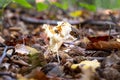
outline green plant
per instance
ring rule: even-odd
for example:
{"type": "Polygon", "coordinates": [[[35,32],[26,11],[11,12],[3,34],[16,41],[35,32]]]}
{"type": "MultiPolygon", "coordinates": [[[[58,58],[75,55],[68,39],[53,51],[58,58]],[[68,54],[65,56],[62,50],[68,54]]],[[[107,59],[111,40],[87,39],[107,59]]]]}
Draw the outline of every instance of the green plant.
{"type": "Polygon", "coordinates": [[[0,0],[0,8],[3,8],[7,6],[12,0],[0,0]]]}
{"type": "Polygon", "coordinates": [[[0,0],[0,6],[1,8],[5,8],[8,4],[13,3],[17,3],[27,8],[32,8],[32,6],[25,0],[0,0]]]}
{"type": "Polygon", "coordinates": [[[96,6],[92,4],[84,3],[79,3],[80,6],[87,9],[88,10],[92,11],[96,11],[96,6]]]}
{"type": "MultiPolygon", "coordinates": [[[[62,9],[66,10],[68,7],[68,0],[62,0],[61,3],[57,2],[55,2],[51,3],[51,2],[47,0],[44,2],[39,2],[35,4],[37,9],[38,11],[42,11],[48,9],[49,6],[54,5],[62,9]]],[[[1,8],[5,8],[8,4],[12,3],[16,3],[26,8],[32,8],[32,5],[28,2],[34,2],[35,3],[35,0],[34,1],[28,0],[0,0],[0,6],[1,8]]]]}
{"type": "Polygon", "coordinates": [[[2,16],[3,12],[5,7],[11,3],[17,3],[27,8],[32,8],[32,6],[25,0],[0,0],[0,16],[2,16]]]}
{"type": "Polygon", "coordinates": [[[120,8],[120,0],[95,0],[95,4],[97,7],[98,8],[111,9],[116,9],[120,8]]]}
{"type": "Polygon", "coordinates": [[[40,3],[36,3],[37,10],[39,11],[43,11],[47,9],[48,9],[48,5],[46,3],[38,2],[40,3]]]}
{"type": "Polygon", "coordinates": [[[52,5],[54,5],[64,10],[68,9],[68,4],[69,4],[68,0],[63,0],[61,3],[57,2],[52,3],[52,5]]]}
{"type": "Polygon", "coordinates": [[[20,5],[25,7],[28,8],[32,8],[31,4],[29,3],[25,0],[11,0],[14,2],[20,4],[20,5]]]}

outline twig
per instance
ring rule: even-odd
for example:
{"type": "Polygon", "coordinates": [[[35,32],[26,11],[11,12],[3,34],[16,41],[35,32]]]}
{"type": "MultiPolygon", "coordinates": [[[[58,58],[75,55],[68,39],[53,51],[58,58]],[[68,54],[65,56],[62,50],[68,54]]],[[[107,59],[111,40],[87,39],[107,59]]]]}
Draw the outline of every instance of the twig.
{"type": "Polygon", "coordinates": [[[11,73],[7,72],[0,72],[0,76],[10,76],[11,78],[15,78],[15,75],[11,73]]]}
{"type": "Polygon", "coordinates": [[[85,57],[90,60],[96,59],[99,60],[104,60],[106,58],[104,57],[85,57]]]}
{"type": "Polygon", "coordinates": [[[112,12],[109,12],[109,15],[113,23],[114,22],[117,26],[117,20],[115,16],[114,16],[112,12]]]}
{"type": "Polygon", "coordinates": [[[113,13],[110,12],[109,15],[113,23],[115,23],[115,27],[116,31],[120,32],[120,27],[119,29],[120,25],[119,27],[118,22],[116,18],[113,14],[113,13]]]}
{"type": "Polygon", "coordinates": [[[87,24],[96,25],[103,26],[107,24],[108,25],[115,26],[116,24],[115,23],[111,21],[106,21],[108,20],[104,21],[99,21],[91,20],[87,20],[83,22],[82,21],[81,26],[83,26],[87,24]]]}
{"type": "Polygon", "coordinates": [[[77,59],[81,61],[84,60],[95,60],[93,59],[100,60],[104,60],[106,58],[104,57],[90,57],[80,56],[75,59],[77,59]]]}
{"type": "MultiPolygon", "coordinates": [[[[23,16],[21,16],[20,19],[25,22],[33,24],[46,24],[57,25],[57,22],[60,22],[56,20],[42,20],[34,18],[23,16]]],[[[80,21],[70,20],[68,20],[69,23],[73,25],[81,24],[80,23],[80,21]]]]}
{"type": "Polygon", "coordinates": [[[7,52],[9,49],[13,49],[12,55],[13,53],[14,55],[15,50],[14,47],[10,46],[6,46],[5,44],[0,43],[1,44],[0,47],[4,47],[4,50],[2,56],[0,58],[0,65],[2,62],[6,55],[9,59],[9,57],[7,56],[7,52]]]}
{"type": "Polygon", "coordinates": [[[110,41],[111,31],[111,23],[109,26],[109,39],[110,41]]]}
{"type": "Polygon", "coordinates": [[[3,54],[0,58],[0,64],[1,64],[6,55],[6,52],[8,48],[8,46],[5,46],[5,48],[3,52],[3,54]]]}
{"type": "Polygon", "coordinates": [[[60,65],[60,59],[58,51],[57,50],[57,56],[58,62],[60,65]]]}

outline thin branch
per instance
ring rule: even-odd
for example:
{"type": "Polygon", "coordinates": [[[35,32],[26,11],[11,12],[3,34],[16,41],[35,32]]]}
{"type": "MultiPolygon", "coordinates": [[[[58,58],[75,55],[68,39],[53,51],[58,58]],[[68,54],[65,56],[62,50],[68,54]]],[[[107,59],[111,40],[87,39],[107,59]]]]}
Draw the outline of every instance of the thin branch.
{"type": "Polygon", "coordinates": [[[13,74],[9,72],[0,72],[0,76],[10,76],[11,78],[15,78],[15,74],[13,74]]]}
{"type": "Polygon", "coordinates": [[[1,64],[7,53],[6,54],[8,47],[9,46],[5,46],[5,48],[1,57],[0,58],[0,64],[1,64]]]}
{"type": "MultiPolygon", "coordinates": [[[[42,20],[30,17],[22,16],[20,17],[22,21],[33,24],[46,24],[57,25],[57,21],[58,22],[60,21],[52,20],[42,20]]],[[[73,25],[81,24],[80,23],[80,21],[72,20],[70,20],[66,21],[73,25]]]]}

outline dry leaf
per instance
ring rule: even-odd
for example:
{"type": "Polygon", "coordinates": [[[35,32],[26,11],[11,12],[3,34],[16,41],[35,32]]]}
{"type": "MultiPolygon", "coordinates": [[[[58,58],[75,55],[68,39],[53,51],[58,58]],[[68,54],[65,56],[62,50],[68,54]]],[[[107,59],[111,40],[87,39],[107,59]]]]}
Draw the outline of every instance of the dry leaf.
{"type": "Polygon", "coordinates": [[[0,43],[4,43],[5,41],[0,35],[0,43]]]}
{"type": "Polygon", "coordinates": [[[34,0],[37,2],[35,3],[43,2],[46,0],[34,0]]]}
{"type": "Polygon", "coordinates": [[[29,54],[30,52],[24,44],[17,44],[15,47],[15,52],[22,54],[29,54]]]}
{"type": "Polygon", "coordinates": [[[78,10],[73,12],[72,13],[71,11],[69,15],[73,17],[78,17],[82,15],[83,15],[83,11],[82,10],[78,10]]]}
{"type": "Polygon", "coordinates": [[[30,55],[34,55],[35,54],[40,52],[36,49],[29,46],[26,46],[26,48],[29,52],[30,55]]]}
{"type": "Polygon", "coordinates": [[[106,56],[108,57],[104,60],[105,67],[109,67],[113,65],[113,64],[117,64],[120,60],[120,57],[114,53],[113,52],[110,56],[106,56]]]}
{"type": "Polygon", "coordinates": [[[40,68],[36,68],[35,70],[34,68],[30,74],[26,75],[26,78],[30,79],[41,80],[49,80],[47,76],[41,71],[40,72],[40,68]]]}
{"type": "Polygon", "coordinates": [[[0,66],[0,68],[5,68],[7,71],[9,69],[10,65],[9,63],[2,63],[0,66]]]}
{"type": "Polygon", "coordinates": [[[114,37],[107,35],[103,36],[99,36],[91,37],[88,36],[87,38],[93,43],[93,42],[104,41],[108,41],[114,37]]]}
{"type": "Polygon", "coordinates": [[[84,60],[86,61],[82,61],[80,64],[81,68],[84,70],[86,70],[90,68],[93,70],[91,71],[95,71],[96,68],[100,67],[100,63],[96,60],[88,61],[90,60],[84,60]]]}
{"type": "Polygon", "coordinates": [[[80,68],[81,67],[83,73],[82,76],[81,80],[100,80],[98,75],[96,71],[96,68],[100,67],[100,63],[96,60],[91,60],[93,61],[84,60],[86,61],[82,61],[80,64],[80,68]]]}
{"type": "Polygon", "coordinates": [[[115,69],[110,67],[106,67],[103,71],[103,75],[106,80],[120,80],[120,72],[115,69]]]}
{"type": "Polygon", "coordinates": [[[120,49],[120,42],[116,41],[97,41],[99,42],[89,43],[88,42],[86,49],[91,50],[107,50],[116,49],[120,49]]]}
{"type": "Polygon", "coordinates": [[[72,64],[71,69],[76,69],[79,65],[83,71],[84,71],[91,68],[94,73],[95,71],[95,69],[99,67],[100,67],[100,63],[96,60],[88,61],[90,60],[87,60],[83,61],[78,64],[72,64]]]}
{"type": "Polygon", "coordinates": [[[120,42],[120,39],[118,38],[117,37],[116,41],[120,42]]]}

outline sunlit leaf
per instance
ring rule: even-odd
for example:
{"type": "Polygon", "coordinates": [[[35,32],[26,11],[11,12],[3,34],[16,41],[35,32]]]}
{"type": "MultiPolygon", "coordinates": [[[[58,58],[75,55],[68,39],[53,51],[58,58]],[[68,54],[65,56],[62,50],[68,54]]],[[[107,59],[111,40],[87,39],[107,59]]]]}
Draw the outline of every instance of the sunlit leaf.
{"type": "Polygon", "coordinates": [[[61,4],[64,4],[62,6],[64,7],[62,7],[65,11],[68,7],[68,3],[67,0],[63,0],[65,1],[61,4]]]}
{"type": "Polygon", "coordinates": [[[52,4],[60,8],[62,8],[62,4],[58,3],[59,2],[56,2],[52,3],[52,4]]]}
{"type": "Polygon", "coordinates": [[[42,11],[47,9],[48,7],[48,5],[44,3],[40,2],[38,3],[36,3],[37,9],[38,11],[42,11]]]}
{"type": "Polygon", "coordinates": [[[12,3],[12,0],[0,0],[0,7],[3,8],[7,6],[11,1],[12,3]]]}
{"type": "Polygon", "coordinates": [[[52,3],[52,4],[60,8],[65,10],[68,9],[68,3],[67,2],[61,3],[63,4],[56,2],[52,3]]]}
{"type": "Polygon", "coordinates": [[[30,47],[31,46],[26,46],[27,50],[29,50],[31,52],[28,54],[33,55],[37,53],[39,53],[39,51],[34,48],[30,47]]]}
{"type": "Polygon", "coordinates": [[[120,5],[120,0],[95,0],[95,3],[98,8],[111,9],[119,9],[120,5]]]}
{"type": "Polygon", "coordinates": [[[79,3],[80,6],[87,9],[92,11],[96,11],[96,6],[91,4],[83,3],[79,3]]]}
{"type": "Polygon", "coordinates": [[[84,60],[86,61],[82,61],[80,64],[80,66],[81,66],[83,70],[90,69],[91,68],[94,72],[96,68],[100,67],[100,63],[96,60],[88,61],[90,60],[84,60]]]}
{"type": "Polygon", "coordinates": [[[117,37],[116,41],[120,42],[120,39],[118,38],[117,37]]]}
{"type": "Polygon", "coordinates": [[[26,7],[27,8],[32,8],[32,6],[25,0],[15,0],[13,1],[21,5],[22,6],[26,7]]]}
{"type": "Polygon", "coordinates": [[[95,73],[95,69],[99,67],[100,67],[100,63],[96,60],[88,61],[90,60],[87,60],[83,61],[77,64],[73,64],[71,65],[71,69],[76,69],[78,67],[82,67],[80,68],[84,71],[86,71],[86,70],[91,68],[93,72],[94,71],[95,73]]]}
{"type": "Polygon", "coordinates": [[[73,70],[77,68],[79,65],[80,64],[72,64],[71,66],[71,70],[72,68],[73,70]]]}
{"type": "Polygon", "coordinates": [[[83,13],[82,11],[78,10],[73,12],[72,13],[71,11],[70,16],[75,17],[81,16],[83,13]]]}
{"type": "Polygon", "coordinates": [[[34,0],[37,2],[35,3],[43,2],[46,0],[34,0]]]}

